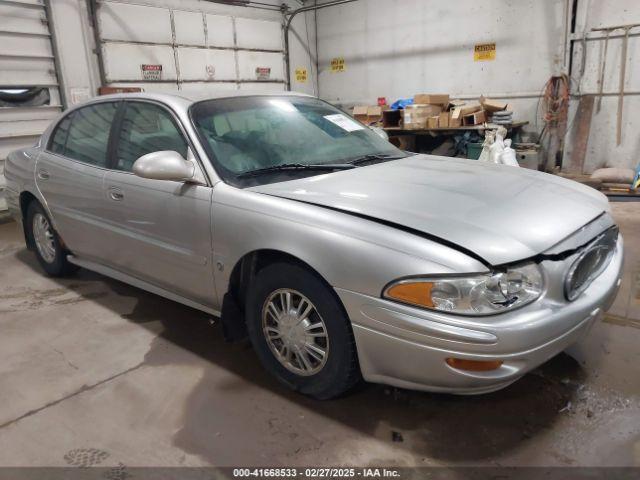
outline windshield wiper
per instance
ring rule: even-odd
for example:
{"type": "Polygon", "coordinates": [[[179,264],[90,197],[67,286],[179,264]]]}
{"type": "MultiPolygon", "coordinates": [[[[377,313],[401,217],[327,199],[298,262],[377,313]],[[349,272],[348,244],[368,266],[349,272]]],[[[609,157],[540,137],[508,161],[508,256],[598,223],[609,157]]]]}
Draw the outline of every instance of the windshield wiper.
{"type": "Polygon", "coordinates": [[[382,161],[394,160],[404,158],[411,155],[406,155],[398,156],[400,155],[382,154],[369,154],[357,157],[348,162],[350,164],[356,166],[364,163],[382,161]]]}
{"type": "Polygon", "coordinates": [[[353,169],[357,166],[353,163],[339,164],[307,164],[291,163],[289,164],[284,164],[261,168],[244,172],[238,175],[237,178],[244,178],[262,175],[266,173],[286,171],[295,171],[316,170],[320,171],[325,170],[327,171],[353,169]]]}

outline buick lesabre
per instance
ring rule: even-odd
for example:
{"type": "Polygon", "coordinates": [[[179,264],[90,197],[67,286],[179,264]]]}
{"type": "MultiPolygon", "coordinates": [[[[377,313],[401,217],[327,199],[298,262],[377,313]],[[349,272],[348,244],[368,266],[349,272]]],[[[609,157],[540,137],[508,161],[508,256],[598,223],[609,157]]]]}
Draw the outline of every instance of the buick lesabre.
{"type": "Polygon", "coordinates": [[[322,100],[298,94],[258,94],[227,92],[217,95],[127,94],[101,97],[62,113],[34,146],[11,153],[6,163],[7,197],[10,209],[23,227],[26,241],[47,275],[68,275],[81,266],[222,318],[225,335],[232,339],[248,336],[264,368],[288,386],[304,394],[326,400],[350,390],[360,379],[412,389],[468,394],[500,390],[580,339],[611,304],[620,283],[624,242],[610,214],[607,198],[593,189],[562,178],[520,168],[403,152],[367,127],[322,100]]]}

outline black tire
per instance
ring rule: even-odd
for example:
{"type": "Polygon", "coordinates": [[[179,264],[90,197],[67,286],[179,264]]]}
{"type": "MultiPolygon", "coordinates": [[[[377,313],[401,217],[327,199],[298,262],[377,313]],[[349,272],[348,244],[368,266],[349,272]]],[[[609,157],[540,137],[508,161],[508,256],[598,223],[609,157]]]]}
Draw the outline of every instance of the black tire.
{"type": "Polygon", "coordinates": [[[249,289],[246,301],[246,321],[250,340],[263,366],[272,374],[291,389],[320,400],[335,398],[347,392],[361,380],[355,344],[350,323],[339,301],[328,285],[320,278],[303,267],[290,263],[277,263],[268,266],[258,272],[249,289]],[[326,362],[318,372],[308,376],[296,374],[285,367],[270,349],[262,327],[262,310],[267,300],[272,293],[285,287],[301,293],[311,301],[324,322],[329,342],[329,347],[326,362]]]}
{"type": "Polygon", "coordinates": [[[51,227],[53,235],[53,242],[55,254],[51,261],[47,261],[42,255],[36,244],[34,233],[34,219],[38,213],[43,216],[51,226],[51,221],[44,209],[37,201],[33,201],[28,205],[26,219],[26,230],[28,237],[28,242],[32,245],[39,263],[49,276],[58,277],[62,277],[67,276],[77,271],[78,267],[70,263],[67,259],[68,251],[63,247],[57,232],[51,227]]]}

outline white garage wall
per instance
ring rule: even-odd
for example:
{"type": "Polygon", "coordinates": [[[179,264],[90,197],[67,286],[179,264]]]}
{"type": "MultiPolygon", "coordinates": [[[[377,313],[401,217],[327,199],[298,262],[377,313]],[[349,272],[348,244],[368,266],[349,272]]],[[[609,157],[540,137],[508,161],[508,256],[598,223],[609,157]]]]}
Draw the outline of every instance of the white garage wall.
{"type": "MultiPolygon", "coordinates": [[[[611,34],[608,46],[603,85],[603,95],[599,113],[595,107],[591,119],[591,133],[588,140],[583,172],[589,173],[598,168],[609,166],[635,168],[640,162],[640,121],[637,114],[640,109],[640,26],[630,31],[626,63],[625,94],[622,121],[622,142],[619,147],[616,142],[618,98],[622,47],[622,30],[617,30],[611,34]]],[[[599,90],[599,81],[604,52],[604,32],[592,32],[591,29],[620,25],[640,23],[640,2],[633,0],[612,0],[605,2],[597,0],[581,0],[576,18],[576,33],[573,45],[574,59],[573,74],[582,94],[597,94],[599,90]]],[[[572,161],[574,130],[570,130],[564,160],[572,161]]],[[[578,99],[573,99],[572,104],[572,112],[577,108],[578,99]]]]}
{"type": "Polygon", "coordinates": [[[551,75],[560,71],[563,64],[565,0],[524,0],[516,1],[494,0],[361,0],[354,3],[321,10],[318,14],[318,31],[320,58],[320,94],[323,98],[344,103],[376,102],[377,97],[386,97],[388,101],[410,97],[415,93],[441,92],[464,98],[476,97],[481,94],[510,99],[525,98],[517,106],[518,116],[531,121],[540,90],[551,75]],[[496,61],[474,62],[474,44],[496,42],[496,61]],[[331,58],[345,58],[346,68],[345,73],[333,73],[330,68],[331,58]]]}
{"type": "MultiPolygon", "coordinates": [[[[549,77],[568,71],[570,58],[568,46],[571,33],[567,20],[567,8],[574,0],[428,0],[360,0],[353,3],[318,11],[319,73],[319,91],[322,98],[348,106],[361,103],[375,103],[378,97],[386,97],[389,102],[421,92],[447,93],[460,98],[476,98],[481,94],[506,100],[513,106],[516,119],[529,121],[528,130],[540,132],[543,123],[537,110],[541,90],[549,77]],[[496,42],[496,61],[473,62],[474,44],[496,42]],[[344,58],[346,65],[345,73],[333,73],[330,68],[331,58],[344,58]]],[[[634,168],[640,161],[640,123],[636,114],[640,106],[640,28],[635,28],[629,40],[623,123],[623,141],[621,146],[615,146],[618,83],[622,42],[620,37],[610,39],[601,112],[593,114],[591,130],[584,166],[585,174],[603,166],[625,166],[634,168]]],[[[640,22],[640,3],[636,0],[578,0],[574,38],[579,39],[593,28],[640,22]]],[[[572,92],[587,94],[597,93],[599,71],[603,50],[602,34],[587,33],[584,75],[581,79],[583,42],[573,41],[572,92]]],[[[573,149],[573,132],[570,128],[565,143],[565,165],[570,162],[573,149]]],[[[578,100],[573,96],[569,119],[571,127],[578,100]]]]}
{"type": "MultiPolygon", "coordinates": [[[[316,69],[317,60],[316,49],[316,32],[315,25],[317,12],[308,12],[297,15],[290,26],[289,33],[290,63],[291,75],[291,90],[318,96],[318,77],[316,69]],[[297,69],[305,69],[308,75],[306,81],[301,82],[297,79],[295,74],[297,69]]],[[[312,5],[316,0],[306,0],[305,5],[312,5]]]]}

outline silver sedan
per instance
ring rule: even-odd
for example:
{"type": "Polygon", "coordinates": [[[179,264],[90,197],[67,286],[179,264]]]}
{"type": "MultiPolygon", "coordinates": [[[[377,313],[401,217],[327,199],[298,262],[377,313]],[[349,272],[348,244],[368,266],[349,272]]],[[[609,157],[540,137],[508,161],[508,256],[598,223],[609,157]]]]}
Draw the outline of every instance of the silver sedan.
{"type": "Polygon", "coordinates": [[[312,97],[294,94],[225,93],[218,96],[131,94],[101,97],[65,112],[42,136],[35,146],[11,153],[6,163],[7,197],[11,211],[23,225],[26,241],[49,276],[68,275],[81,266],[221,317],[225,335],[232,340],[248,336],[266,370],[295,390],[320,399],[339,396],[362,379],[406,388],[466,394],[487,392],[502,388],[579,340],[610,305],[620,284],[624,245],[604,196],[591,188],[557,177],[523,169],[403,152],[335,107],[312,97]]]}

